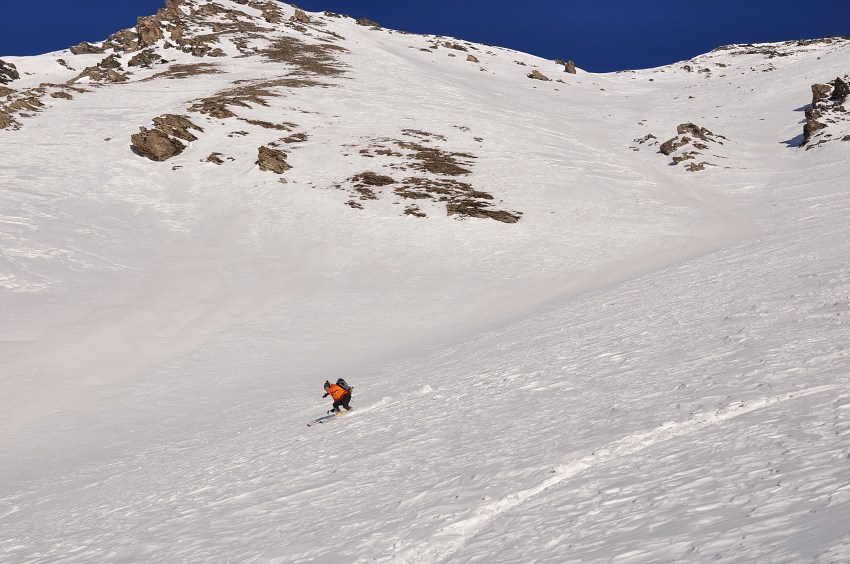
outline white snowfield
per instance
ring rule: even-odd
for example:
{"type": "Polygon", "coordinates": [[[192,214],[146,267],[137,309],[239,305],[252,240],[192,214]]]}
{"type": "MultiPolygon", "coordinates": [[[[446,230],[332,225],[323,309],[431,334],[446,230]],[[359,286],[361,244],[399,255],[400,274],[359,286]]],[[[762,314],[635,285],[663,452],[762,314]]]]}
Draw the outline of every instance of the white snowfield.
{"type": "MultiPolygon", "coordinates": [[[[196,101],[249,82],[288,76],[290,62],[269,62],[222,34],[223,57],[199,57],[157,44],[167,63],[133,68],[127,82],[97,85],[80,79],[70,99],[43,97],[44,108],[13,115],[19,126],[0,131],[0,562],[736,562],[849,562],[850,554],[850,146],[850,120],[836,119],[799,148],[812,85],[850,74],[850,40],[730,48],[667,67],[614,74],[566,73],[554,61],[453,39],[407,35],[316,12],[304,26],[265,23],[255,6],[220,0],[214,3],[268,29],[247,48],[292,36],[308,44],[333,42],[342,75],[317,77],[320,85],[279,85],[271,97],[231,107],[233,118],[190,111],[196,101]],[[447,202],[406,198],[395,190],[406,177],[460,181],[492,196],[491,209],[522,213],[517,223],[447,213],[447,202]],[[179,156],[157,163],[134,153],[129,137],[163,114],[184,115],[203,129],[179,156]],[[676,165],[657,149],[689,121],[712,132],[699,156],[676,165]],[[411,167],[406,142],[454,154],[469,173],[451,177],[411,167]],[[341,376],[354,386],[353,413],[307,428],[330,407],[321,384],[341,376]],[[258,169],[258,147],[272,144],[287,151],[290,169],[281,175],[258,169]],[[176,64],[213,64],[219,73],[147,79],[176,64]],[[354,189],[353,177],[366,172],[390,176],[396,184],[368,186],[376,200],[354,189]],[[686,164],[703,161],[706,170],[687,172],[686,164]],[[280,139],[305,133],[297,144],[280,139]],[[534,69],[552,80],[530,79],[534,69]]],[[[32,57],[4,57],[22,76],[6,86],[18,91],[67,81],[108,55],[61,52],[32,57]]],[[[125,71],[132,53],[117,53],[125,71]]],[[[296,9],[280,5],[286,23],[296,9]]]]}

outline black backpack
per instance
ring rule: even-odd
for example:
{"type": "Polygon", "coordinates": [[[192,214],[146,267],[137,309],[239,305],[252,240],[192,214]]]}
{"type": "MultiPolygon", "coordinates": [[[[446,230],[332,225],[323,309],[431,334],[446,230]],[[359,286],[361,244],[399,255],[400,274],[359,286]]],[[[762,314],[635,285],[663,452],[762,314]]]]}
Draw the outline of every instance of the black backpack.
{"type": "Polygon", "coordinates": [[[338,378],[337,382],[336,380],[336,385],[337,385],[344,389],[347,393],[351,393],[352,387],[348,385],[346,381],[342,378],[338,378]]]}

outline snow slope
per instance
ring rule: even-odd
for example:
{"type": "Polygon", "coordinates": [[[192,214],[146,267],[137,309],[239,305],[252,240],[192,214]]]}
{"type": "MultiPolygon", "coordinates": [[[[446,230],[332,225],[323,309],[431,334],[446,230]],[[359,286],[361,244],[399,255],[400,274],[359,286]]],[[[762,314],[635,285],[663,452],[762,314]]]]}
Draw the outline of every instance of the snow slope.
{"type": "Polygon", "coordinates": [[[282,22],[267,23],[261,4],[220,1],[206,14],[188,12],[207,3],[182,3],[194,34],[235,21],[264,27],[261,37],[220,34],[223,57],[197,57],[158,42],[152,48],[170,62],[130,69],[131,53],[118,52],[127,82],[61,86],[106,55],[59,53],[3,60],[15,64],[22,78],[7,86],[23,93],[47,82],[42,108],[13,115],[19,126],[0,131],[0,281],[3,393],[0,397],[0,561],[514,562],[623,561],[845,561],[850,559],[850,367],[846,350],[850,301],[846,122],[831,123],[812,150],[798,147],[812,84],[846,76],[850,42],[836,41],[723,49],[671,67],[605,75],[565,73],[556,63],[509,50],[371,28],[333,15],[308,14],[312,23],[292,23],[295,8],[281,4],[282,22]],[[491,208],[522,213],[516,223],[448,214],[446,201],[405,197],[394,188],[419,182],[464,182],[492,197],[491,208]],[[130,136],[162,114],[185,115],[203,129],[179,156],[157,163],[132,152],[130,136]],[[299,46],[332,44],[339,73],[317,74],[295,60],[271,62],[260,52],[278,38],[296,38],[299,46]],[[711,164],[690,173],[657,151],[687,121],[712,131],[697,159],[711,164]],[[327,410],[320,384],[341,375],[355,386],[354,413],[310,429],[304,423],[327,410]],[[192,110],[194,104],[249,83],[275,92],[229,107],[237,115],[223,118],[192,110]],[[448,176],[409,157],[410,146],[451,154],[470,173],[448,176]],[[285,148],[290,169],[279,176],[256,166],[258,146],[285,148]],[[168,78],[162,69],[199,62],[220,72],[168,78]],[[355,177],[365,172],[391,176],[395,183],[358,192],[355,177]],[[529,79],[534,68],[554,80],[529,79]],[[403,213],[414,203],[425,218],[403,213]]]}

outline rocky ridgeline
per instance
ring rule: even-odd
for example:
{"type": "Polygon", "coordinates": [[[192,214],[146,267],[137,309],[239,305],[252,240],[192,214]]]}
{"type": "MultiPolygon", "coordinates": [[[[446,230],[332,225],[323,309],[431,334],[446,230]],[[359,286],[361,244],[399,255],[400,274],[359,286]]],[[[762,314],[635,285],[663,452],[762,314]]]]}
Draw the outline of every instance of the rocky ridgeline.
{"type": "MultiPolygon", "coordinates": [[[[72,99],[74,93],[83,93],[87,90],[72,86],[122,83],[132,80],[134,69],[168,64],[168,50],[178,50],[196,57],[224,57],[225,53],[220,46],[221,41],[229,40],[246,53],[253,54],[246,46],[250,37],[262,38],[277,25],[299,26],[310,19],[299,9],[290,21],[285,21],[282,5],[274,0],[233,0],[237,3],[261,12],[260,18],[240,10],[230,10],[217,3],[203,3],[192,0],[165,0],[165,6],[154,15],[138,18],[135,28],[122,30],[97,43],[83,42],[70,48],[73,56],[105,55],[97,64],[83,68],[77,75],[61,84],[47,83],[23,90],[5,88],[0,91],[0,129],[20,129],[20,118],[32,117],[44,107],[48,96],[57,99],[72,99]]],[[[0,84],[7,84],[19,78],[18,70],[10,63],[0,62],[0,84]]],[[[171,77],[184,78],[195,74],[189,65],[178,65],[171,77]]],[[[73,71],[74,60],[57,59],[56,63],[73,71]]]]}
{"type": "Polygon", "coordinates": [[[710,53],[725,53],[733,56],[754,55],[758,55],[764,58],[771,59],[791,56],[799,52],[800,48],[804,48],[812,46],[818,47],[826,45],[842,45],[850,41],[850,36],[832,36],[824,38],[793,40],[778,43],[756,44],[735,44],[722,46],[715,49],[710,53]]]}
{"type": "Polygon", "coordinates": [[[846,126],[850,124],[850,114],[845,106],[850,92],[847,75],[843,80],[840,76],[828,83],[812,85],[812,103],[805,111],[806,120],[804,125],[801,146],[806,146],[807,150],[823,144],[835,138],[833,134],[826,131],[828,126],[836,124],[845,124],[843,135],[839,134],[844,141],[850,141],[850,132],[846,126]],[[812,142],[816,137],[818,141],[812,142]]]}

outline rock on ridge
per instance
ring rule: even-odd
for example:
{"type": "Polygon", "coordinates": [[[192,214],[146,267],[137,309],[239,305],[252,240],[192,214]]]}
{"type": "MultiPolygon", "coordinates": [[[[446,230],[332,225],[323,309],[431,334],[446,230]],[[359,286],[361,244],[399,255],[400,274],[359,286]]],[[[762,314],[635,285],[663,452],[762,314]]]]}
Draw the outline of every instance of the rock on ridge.
{"type": "Polygon", "coordinates": [[[182,153],[187,146],[179,140],[192,141],[198,139],[190,130],[203,131],[203,129],[193,123],[186,117],[173,114],[167,114],[153,119],[155,129],[148,129],[140,126],[140,132],[131,136],[131,142],[136,153],[153,161],[162,162],[182,153]]]}
{"type": "Polygon", "coordinates": [[[280,174],[292,168],[286,161],[287,153],[283,151],[265,146],[261,146],[258,150],[258,162],[260,171],[269,171],[280,174]]]}
{"type": "MultiPolygon", "coordinates": [[[[840,76],[834,80],[825,84],[817,83],[812,85],[812,102],[810,107],[806,108],[805,113],[806,119],[803,130],[803,139],[800,143],[800,147],[808,145],[814,135],[827,127],[826,121],[836,121],[835,117],[839,114],[846,114],[846,110],[843,106],[850,92],[850,86],[840,76]]],[[[809,145],[808,149],[815,145],[809,145]]]]}
{"type": "Polygon", "coordinates": [[[7,84],[11,82],[20,78],[19,72],[17,70],[15,65],[11,63],[6,62],[0,59],[0,84],[7,84]]]}

